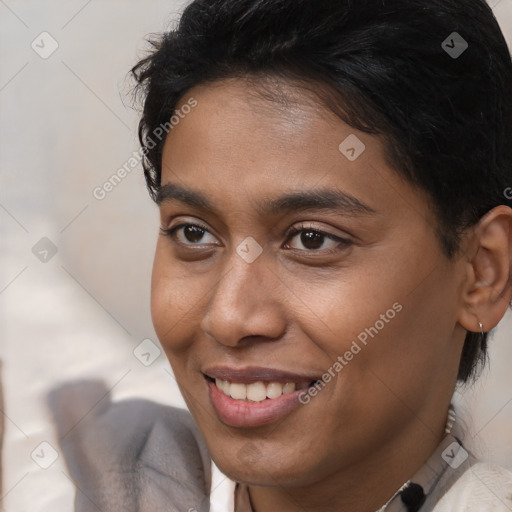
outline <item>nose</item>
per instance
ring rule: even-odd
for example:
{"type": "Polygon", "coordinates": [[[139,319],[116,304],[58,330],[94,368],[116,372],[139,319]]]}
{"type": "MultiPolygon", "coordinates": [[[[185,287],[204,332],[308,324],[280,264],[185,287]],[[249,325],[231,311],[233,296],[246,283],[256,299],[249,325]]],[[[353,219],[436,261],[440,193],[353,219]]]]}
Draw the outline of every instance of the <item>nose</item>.
{"type": "Polygon", "coordinates": [[[261,256],[250,264],[244,261],[238,254],[234,253],[227,270],[211,292],[212,294],[201,322],[201,327],[204,332],[219,343],[231,347],[242,346],[257,341],[268,341],[280,338],[286,329],[286,318],[284,309],[283,284],[261,256]]]}

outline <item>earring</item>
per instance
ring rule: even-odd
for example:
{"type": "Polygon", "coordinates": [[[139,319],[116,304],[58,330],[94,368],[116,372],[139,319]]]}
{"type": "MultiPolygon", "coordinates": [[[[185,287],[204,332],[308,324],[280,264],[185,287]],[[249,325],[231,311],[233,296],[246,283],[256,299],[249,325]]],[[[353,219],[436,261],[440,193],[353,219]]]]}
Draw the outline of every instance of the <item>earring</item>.
{"type": "Polygon", "coordinates": [[[483,325],[479,320],[478,324],[480,328],[480,345],[482,349],[483,351],[485,347],[485,335],[483,327],[483,325]]]}

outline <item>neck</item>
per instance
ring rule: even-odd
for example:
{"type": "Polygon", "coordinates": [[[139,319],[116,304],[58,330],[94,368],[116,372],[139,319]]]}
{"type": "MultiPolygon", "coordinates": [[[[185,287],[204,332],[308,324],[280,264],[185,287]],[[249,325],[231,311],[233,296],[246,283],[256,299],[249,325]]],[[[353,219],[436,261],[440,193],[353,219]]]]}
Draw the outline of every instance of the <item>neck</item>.
{"type": "Polygon", "coordinates": [[[249,491],[254,512],[266,512],[270,510],[285,510],[289,512],[330,512],[334,510],[357,512],[376,512],[391,499],[399,488],[420,469],[436,449],[445,435],[446,417],[447,408],[434,419],[433,415],[427,416],[428,420],[415,417],[384,446],[371,452],[364,458],[305,487],[298,488],[282,487],[264,487],[250,486],[249,491]]]}

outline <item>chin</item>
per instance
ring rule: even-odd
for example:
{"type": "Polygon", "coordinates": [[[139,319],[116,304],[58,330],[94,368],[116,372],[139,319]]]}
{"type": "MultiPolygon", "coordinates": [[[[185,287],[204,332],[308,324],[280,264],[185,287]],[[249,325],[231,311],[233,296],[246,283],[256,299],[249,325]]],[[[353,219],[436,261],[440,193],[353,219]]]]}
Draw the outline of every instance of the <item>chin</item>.
{"type": "Polygon", "coordinates": [[[306,465],[303,457],[296,460],[287,460],[283,455],[275,451],[272,456],[268,457],[259,452],[254,443],[248,440],[240,450],[219,454],[212,453],[213,460],[222,473],[232,480],[250,485],[270,487],[278,485],[283,486],[300,486],[306,484],[311,477],[312,469],[306,465]]]}

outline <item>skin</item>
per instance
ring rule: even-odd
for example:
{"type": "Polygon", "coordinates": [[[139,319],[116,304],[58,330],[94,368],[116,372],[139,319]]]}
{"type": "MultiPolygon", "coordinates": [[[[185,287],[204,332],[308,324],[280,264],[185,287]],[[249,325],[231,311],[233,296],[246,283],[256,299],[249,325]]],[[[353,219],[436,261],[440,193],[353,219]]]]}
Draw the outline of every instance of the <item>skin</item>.
{"type": "Polygon", "coordinates": [[[280,93],[288,98],[286,105],[255,93],[255,86],[237,78],[199,86],[187,92],[181,104],[193,96],[199,104],[169,132],[164,148],[161,185],[172,183],[204,194],[215,208],[204,210],[175,199],[159,204],[161,228],[169,228],[184,222],[201,224],[208,230],[193,239],[180,229],[172,236],[162,234],[157,242],[152,281],[152,319],[189,409],[203,434],[215,464],[231,479],[248,484],[255,512],[344,510],[374,512],[428,459],[442,438],[466,330],[479,332],[478,320],[489,330],[503,317],[510,299],[511,209],[501,206],[488,213],[465,237],[459,255],[451,261],[443,254],[435,231],[436,221],[427,195],[401,179],[386,161],[382,139],[354,130],[324,108],[312,94],[285,82],[279,84],[280,93]],[[212,365],[268,367],[321,376],[346,351],[358,334],[374,324],[396,302],[403,307],[307,405],[300,406],[280,422],[255,428],[234,428],[221,423],[212,406],[202,371],[212,365]],[[266,214],[257,207],[261,202],[290,193],[323,189],[336,190],[349,194],[372,209],[373,213],[308,209],[266,214]],[[297,234],[288,238],[289,228],[302,225],[348,240],[349,244],[324,238],[317,249],[297,234]],[[352,163],[339,152],[338,145],[351,133],[365,143],[366,150],[352,163]],[[238,245],[250,235],[264,250],[256,260],[249,264],[235,252],[238,245]]]}

